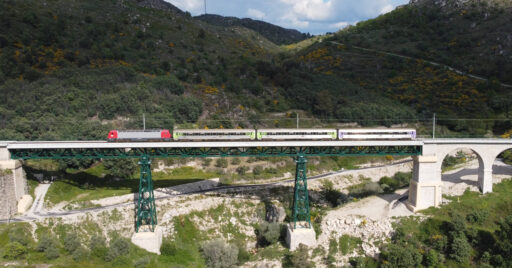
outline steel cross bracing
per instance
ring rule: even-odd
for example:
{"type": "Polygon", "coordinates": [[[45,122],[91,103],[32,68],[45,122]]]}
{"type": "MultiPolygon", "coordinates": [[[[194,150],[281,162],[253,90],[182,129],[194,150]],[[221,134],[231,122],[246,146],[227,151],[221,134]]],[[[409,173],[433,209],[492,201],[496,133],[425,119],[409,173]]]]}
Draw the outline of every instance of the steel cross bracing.
{"type": "Polygon", "coordinates": [[[155,202],[153,189],[153,185],[151,171],[151,161],[148,156],[144,156],[139,160],[140,170],[140,174],[139,189],[137,205],[136,216],[136,232],[139,232],[139,228],[143,225],[148,225],[151,231],[153,232],[157,223],[157,219],[155,202]]]}
{"type": "Polygon", "coordinates": [[[178,157],[182,158],[191,157],[248,157],[287,156],[296,157],[297,155],[310,156],[344,156],[367,155],[421,155],[422,150],[422,146],[410,145],[412,146],[337,146],[299,147],[292,146],[280,147],[225,147],[197,148],[193,147],[181,148],[77,148],[55,149],[9,149],[12,159],[49,159],[84,158],[107,159],[130,158],[140,158],[144,156],[148,156],[152,158],[163,158],[178,157]]]}
{"type": "Polygon", "coordinates": [[[293,218],[294,230],[297,226],[297,222],[307,223],[307,228],[311,228],[311,223],[309,205],[309,196],[307,186],[307,178],[306,176],[307,172],[306,165],[307,161],[305,157],[299,154],[296,159],[296,170],[294,192],[293,209],[292,214],[293,218]]]}

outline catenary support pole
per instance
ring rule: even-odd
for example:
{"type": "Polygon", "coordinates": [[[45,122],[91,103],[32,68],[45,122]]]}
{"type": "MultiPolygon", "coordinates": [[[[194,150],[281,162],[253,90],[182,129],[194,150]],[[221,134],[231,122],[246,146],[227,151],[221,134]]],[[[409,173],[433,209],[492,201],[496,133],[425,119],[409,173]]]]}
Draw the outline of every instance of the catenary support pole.
{"type": "Polygon", "coordinates": [[[146,225],[149,227],[152,232],[155,230],[155,225],[157,224],[157,220],[155,204],[152,179],[151,172],[151,161],[149,156],[145,155],[139,160],[140,170],[140,174],[139,191],[137,204],[136,217],[136,232],[139,232],[141,226],[146,225]]]}
{"type": "Polygon", "coordinates": [[[294,192],[293,207],[293,222],[294,230],[297,226],[297,222],[302,222],[307,223],[307,228],[311,228],[311,223],[309,205],[309,198],[307,186],[306,167],[307,159],[302,155],[296,156],[296,171],[294,192]]]}
{"type": "Polygon", "coordinates": [[[436,119],[436,115],[434,112],[433,117],[433,127],[432,138],[435,139],[435,133],[436,119]]]}

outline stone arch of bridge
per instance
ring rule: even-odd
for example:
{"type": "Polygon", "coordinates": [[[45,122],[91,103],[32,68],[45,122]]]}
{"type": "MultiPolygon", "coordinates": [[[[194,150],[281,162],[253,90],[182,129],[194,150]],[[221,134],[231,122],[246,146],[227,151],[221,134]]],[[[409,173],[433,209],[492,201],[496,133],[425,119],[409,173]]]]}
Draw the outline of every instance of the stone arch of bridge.
{"type": "Polygon", "coordinates": [[[438,146],[437,151],[438,161],[436,164],[436,170],[440,173],[441,171],[442,163],[446,156],[452,152],[462,149],[469,149],[474,152],[478,159],[479,164],[478,171],[478,187],[482,193],[492,192],[492,182],[493,166],[494,162],[500,153],[508,149],[512,149],[512,145],[508,145],[504,144],[502,145],[480,144],[461,144],[457,145],[448,145],[438,146]]]}
{"type": "Polygon", "coordinates": [[[439,160],[437,163],[436,169],[440,174],[440,179],[445,183],[450,182],[455,184],[460,183],[464,183],[478,187],[479,190],[482,191],[482,185],[483,184],[479,183],[484,181],[484,172],[486,168],[486,162],[476,148],[471,148],[471,146],[463,146],[459,147],[455,147],[447,148],[439,153],[439,160]],[[455,173],[451,174],[442,174],[442,165],[445,160],[451,155],[457,154],[459,151],[465,152],[469,151],[475,155],[478,161],[478,166],[475,171],[475,169],[464,169],[455,173]],[[478,179],[477,181],[468,180],[463,178],[471,175],[477,175],[478,179]]]}
{"type": "Polygon", "coordinates": [[[501,176],[505,175],[508,177],[512,176],[512,167],[508,165],[502,165],[501,163],[497,163],[496,161],[501,154],[508,150],[512,150],[512,146],[507,146],[509,147],[503,147],[498,150],[496,154],[496,151],[493,160],[492,171],[492,175],[501,176]]]}

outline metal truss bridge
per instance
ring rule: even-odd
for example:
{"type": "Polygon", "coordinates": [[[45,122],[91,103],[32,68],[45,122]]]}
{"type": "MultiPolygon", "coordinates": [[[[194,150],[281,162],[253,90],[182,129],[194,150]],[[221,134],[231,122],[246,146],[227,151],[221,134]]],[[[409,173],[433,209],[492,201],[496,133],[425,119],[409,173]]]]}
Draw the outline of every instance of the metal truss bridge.
{"type": "Polygon", "coordinates": [[[351,156],[374,155],[421,155],[424,142],[419,140],[399,141],[260,141],[232,142],[228,141],[212,142],[123,142],[115,143],[103,141],[78,141],[0,142],[0,147],[7,149],[10,158],[16,160],[41,159],[68,159],[73,158],[108,159],[134,158],[139,159],[140,171],[140,178],[135,227],[138,233],[140,226],[147,225],[153,231],[157,222],[155,202],[153,192],[153,185],[150,166],[152,158],[222,157],[293,157],[296,162],[296,169],[293,206],[292,210],[294,229],[297,222],[306,222],[311,229],[308,192],[307,188],[306,165],[308,156],[351,156]]]}

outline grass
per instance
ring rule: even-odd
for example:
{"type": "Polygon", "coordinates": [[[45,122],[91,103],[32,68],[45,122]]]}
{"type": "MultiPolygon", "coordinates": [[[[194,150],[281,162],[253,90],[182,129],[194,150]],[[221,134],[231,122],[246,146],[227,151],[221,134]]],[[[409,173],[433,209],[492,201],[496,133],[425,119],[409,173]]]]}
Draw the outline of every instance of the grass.
{"type": "MultiPolygon", "coordinates": [[[[85,170],[67,170],[66,173],[60,173],[64,178],[53,183],[50,187],[46,196],[46,200],[51,204],[57,204],[63,201],[87,204],[88,201],[92,200],[138,192],[139,184],[139,180],[135,174],[131,179],[116,180],[105,171],[104,166],[100,164],[85,170]]],[[[217,174],[194,169],[191,167],[181,167],[168,172],[152,172],[154,188],[158,188],[169,187],[198,181],[215,177],[217,174]]]]}
{"type": "Polygon", "coordinates": [[[362,240],[358,237],[354,237],[347,234],[343,234],[339,239],[339,249],[343,255],[349,254],[355,250],[362,250],[361,245],[362,247],[362,240]]]}
{"type": "Polygon", "coordinates": [[[39,184],[39,182],[35,180],[29,179],[27,179],[27,182],[29,190],[29,193],[32,197],[34,201],[35,199],[35,189],[39,184]]]}
{"type": "Polygon", "coordinates": [[[189,216],[179,216],[174,218],[174,229],[175,231],[172,238],[170,237],[165,239],[163,244],[170,243],[170,247],[174,249],[170,254],[166,252],[162,252],[163,254],[159,258],[159,260],[168,265],[172,266],[182,265],[186,267],[204,267],[204,261],[200,253],[201,242],[205,241],[205,237],[199,230],[189,216]]]}

